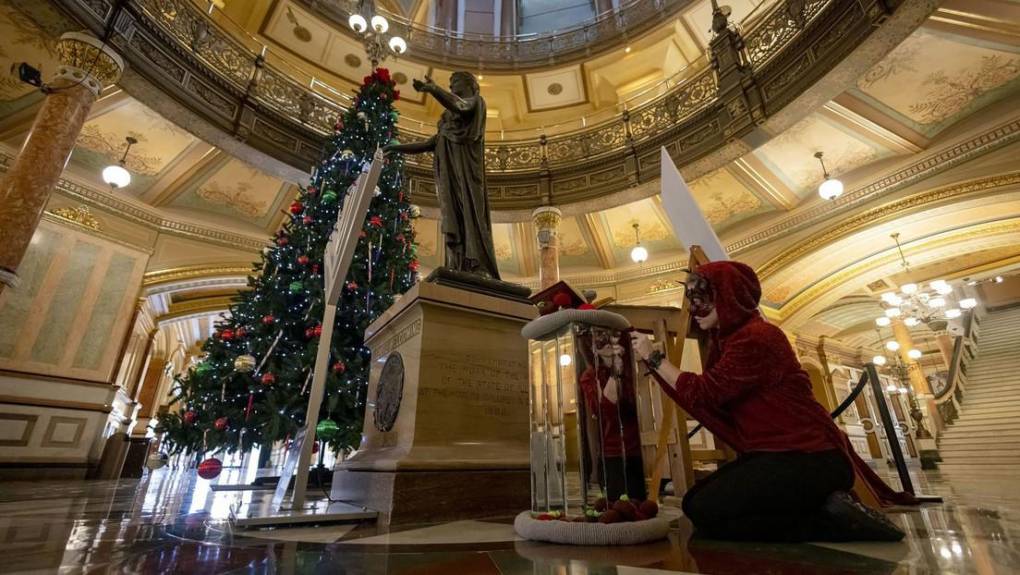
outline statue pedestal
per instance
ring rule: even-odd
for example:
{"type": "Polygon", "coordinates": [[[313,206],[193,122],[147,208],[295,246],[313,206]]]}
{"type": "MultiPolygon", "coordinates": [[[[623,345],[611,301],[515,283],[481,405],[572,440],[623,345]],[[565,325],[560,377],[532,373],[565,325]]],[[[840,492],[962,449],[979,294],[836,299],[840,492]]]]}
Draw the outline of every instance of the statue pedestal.
{"type": "Polygon", "coordinates": [[[409,291],[366,330],[366,345],[371,349],[372,360],[362,441],[357,453],[335,467],[331,497],[378,511],[380,524],[442,521],[500,515],[513,515],[530,505],[528,364],[526,340],[519,334],[522,326],[538,314],[534,307],[513,295],[506,296],[423,281],[409,291]]]}

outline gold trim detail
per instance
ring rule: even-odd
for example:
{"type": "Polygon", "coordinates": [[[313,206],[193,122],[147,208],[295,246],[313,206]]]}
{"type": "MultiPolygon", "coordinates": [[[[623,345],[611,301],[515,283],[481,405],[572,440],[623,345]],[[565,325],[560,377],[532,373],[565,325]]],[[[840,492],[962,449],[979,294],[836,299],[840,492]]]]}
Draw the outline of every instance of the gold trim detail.
{"type": "Polygon", "coordinates": [[[50,212],[56,216],[96,231],[102,231],[102,226],[100,222],[91,212],[88,206],[84,205],[79,206],[71,208],[72,207],[58,208],[50,212]]]}
{"type": "Polygon", "coordinates": [[[224,265],[207,265],[200,266],[185,267],[146,272],[143,277],[142,287],[145,288],[167,283],[171,283],[179,281],[210,277],[237,276],[249,276],[253,270],[251,266],[224,265]]]}
{"type": "Polygon", "coordinates": [[[1020,184],[1020,172],[1012,172],[1007,174],[998,175],[946,186],[904,198],[860,213],[846,220],[841,224],[806,241],[797,243],[796,247],[779,255],[759,267],[757,271],[759,278],[763,281],[801,258],[858,230],[875,225],[903,211],[936,202],[1007,186],[1020,184]]]}

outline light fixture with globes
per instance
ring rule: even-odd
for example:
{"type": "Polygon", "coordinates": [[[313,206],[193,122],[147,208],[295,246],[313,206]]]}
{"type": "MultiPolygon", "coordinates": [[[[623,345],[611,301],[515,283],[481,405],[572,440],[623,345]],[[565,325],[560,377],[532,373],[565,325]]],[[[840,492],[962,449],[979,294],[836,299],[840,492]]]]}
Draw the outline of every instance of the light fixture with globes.
{"type": "Polygon", "coordinates": [[[374,3],[370,0],[361,0],[356,3],[349,16],[348,21],[349,27],[362,39],[364,47],[374,69],[392,53],[398,56],[407,52],[408,48],[407,41],[401,36],[394,34],[387,35],[390,29],[390,23],[384,15],[376,13],[374,3]]]}
{"type": "Polygon", "coordinates": [[[639,264],[648,260],[649,256],[648,250],[641,244],[639,229],[639,224],[636,222],[632,224],[635,231],[635,245],[630,254],[632,261],[639,264]]]}
{"type": "Polygon", "coordinates": [[[137,139],[129,135],[125,139],[127,145],[121,158],[118,163],[107,166],[102,172],[102,180],[113,188],[123,188],[129,185],[131,181],[131,174],[126,168],[126,159],[130,149],[134,144],[139,143],[137,139]]]}
{"type": "MultiPolygon", "coordinates": [[[[875,319],[877,327],[889,327],[894,319],[901,321],[908,327],[912,328],[924,325],[936,330],[945,329],[946,321],[961,317],[964,310],[972,309],[977,306],[977,301],[974,297],[961,298],[953,304],[956,290],[945,279],[935,279],[922,286],[912,281],[901,284],[898,292],[887,292],[880,295],[884,314],[875,319]]],[[[895,243],[905,275],[910,276],[911,271],[900,242],[900,233],[890,234],[895,243]]]]}
{"type": "Polygon", "coordinates": [[[840,180],[831,176],[826,169],[823,159],[823,151],[818,151],[813,156],[818,159],[822,169],[824,179],[818,188],[818,192],[821,197],[826,200],[834,200],[843,194],[844,186],[840,180]]]}

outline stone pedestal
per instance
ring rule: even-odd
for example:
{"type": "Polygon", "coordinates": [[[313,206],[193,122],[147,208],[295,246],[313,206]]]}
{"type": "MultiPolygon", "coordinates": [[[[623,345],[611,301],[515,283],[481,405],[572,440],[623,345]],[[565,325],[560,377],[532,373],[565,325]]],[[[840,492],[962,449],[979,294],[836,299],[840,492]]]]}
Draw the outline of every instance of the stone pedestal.
{"type": "Polygon", "coordinates": [[[362,442],[356,454],[336,466],[331,497],[379,511],[381,524],[427,522],[514,514],[529,507],[529,423],[527,341],[520,335],[520,328],[537,314],[535,308],[514,295],[502,296],[425,281],[415,286],[366,330],[366,344],[373,354],[362,442]]]}

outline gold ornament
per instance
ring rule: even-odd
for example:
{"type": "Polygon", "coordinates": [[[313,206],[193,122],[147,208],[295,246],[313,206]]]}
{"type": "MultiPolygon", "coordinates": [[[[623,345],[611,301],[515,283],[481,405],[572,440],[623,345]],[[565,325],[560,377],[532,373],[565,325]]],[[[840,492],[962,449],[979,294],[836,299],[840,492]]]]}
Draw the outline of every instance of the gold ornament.
{"type": "Polygon", "coordinates": [[[256,360],[252,355],[246,354],[237,357],[234,362],[234,369],[239,372],[244,373],[248,373],[255,369],[256,364],[256,360]]]}

